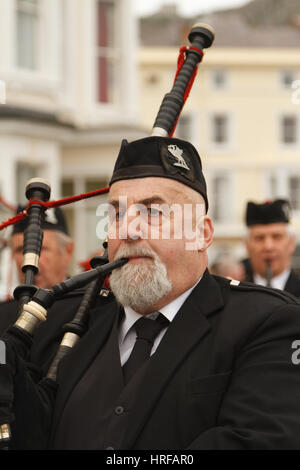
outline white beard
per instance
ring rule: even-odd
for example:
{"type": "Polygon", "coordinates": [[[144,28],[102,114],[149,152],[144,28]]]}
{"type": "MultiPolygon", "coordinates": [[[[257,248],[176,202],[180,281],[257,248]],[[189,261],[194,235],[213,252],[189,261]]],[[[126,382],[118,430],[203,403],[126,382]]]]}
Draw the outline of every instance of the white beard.
{"type": "Polygon", "coordinates": [[[166,266],[161,261],[157,254],[153,250],[129,246],[125,246],[119,249],[115,256],[115,260],[121,258],[131,256],[149,256],[152,258],[135,264],[126,264],[120,268],[114,270],[110,276],[110,286],[117,300],[124,307],[128,306],[138,312],[142,312],[155,304],[171,291],[172,287],[172,282],[168,279],[166,266]]]}

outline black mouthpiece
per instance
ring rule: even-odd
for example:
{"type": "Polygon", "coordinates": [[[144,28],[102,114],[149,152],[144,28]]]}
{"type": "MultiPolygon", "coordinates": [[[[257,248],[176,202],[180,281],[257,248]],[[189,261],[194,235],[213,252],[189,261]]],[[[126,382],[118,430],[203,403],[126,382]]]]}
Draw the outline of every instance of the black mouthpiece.
{"type": "Polygon", "coordinates": [[[128,258],[123,258],[104,265],[95,267],[94,269],[81,273],[54,286],[49,290],[43,289],[39,289],[31,300],[35,301],[44,307],[44,308],[49,309],[52,305],[55,300],[65,294],[78,288],[84,287],[95,279],[100,276],[104,278],[103,279],[115,269],[122,266],[128,262],[128,258]]]}

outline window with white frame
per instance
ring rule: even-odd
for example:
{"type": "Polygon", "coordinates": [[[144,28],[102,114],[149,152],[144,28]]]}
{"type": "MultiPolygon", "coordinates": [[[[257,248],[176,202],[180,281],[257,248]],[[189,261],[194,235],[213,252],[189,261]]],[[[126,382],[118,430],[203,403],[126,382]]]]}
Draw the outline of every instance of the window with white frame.
{"type": "Polygon", "coordinates": [[[278,187],[276,175],[272,174],[270,177],[269,185],[270,189],[270,199],[275,199],[277,194],[277,185],[278,187]]]}
{"type": "Polygon", "coordinates": [[[228,223],[231,216],[231,206],[230,197],[232,186],[230,179],[226,174],[223,175],[219,174],[213,177],[211,183],[212,212],[212,218],[214,222],[219,223],[228,223]]]}
{"type": "Polygon", "coordinates": [[[273,200],[273,199],[282,198],[287,199],[290,201],[293,211],[300,213],[300,168],[297,169],[283,168],[280,167],[268,173],[266,183],[267,193],[267,197],[273,200]]]}
{"type": "Polygon", "coordinates": [[[214,89],[225,89],[228,84],[228,76],[225,70],[221,69],[216,69],[211,72],[211,79],[212,85],[214,89]]]}
{"type": "Polygon", "coordinates": [[[292,86],[292,84],[296,77],[295,72],[296,71],[288,70],[283,70],[285,71],[281,71],[281,84],[283,88],[285,88],[290,89],[292,86]]]}
{"type": "Polygon", "coordinates": [[[295,144],[298,140],[298,120],[296,115],[292,114],[282,115],[280,123],[281,127],[280,131],[281,142],[285,144],[295,144]]]}
{"type": "Polygon", "coordinates": [[[215,113],[212,117],[212,142],[215,144],[225,144],[229,142],[229,122],[228,115],[224,113],[215,113]]]}
{"type": "Polygon", "coordinates": [[[96,68],[97,72],[97,101],[100,103],[108,103],[113,104],[118,101],[118,92],[119,88],[118,80],[119,46],[117,20],[118,10],[116,0],[97,0],[96,4],[97,12],[96,45],[96,58],[97,64],[96,68]]]}
{"type": "MultiPolygon", "coordinates": [[[[87,199],[77,204],[71,204],[64,206],[64,210],[68,223],[69,228],[71,235],[76,242],[75,249],[76,254],[71,268],[73,273],[78,269],[78,262],[82,261],[91,257],[103,249],[102,243],[105,240],[98,238],[97,226],[102,218],[96,214],[98,206],[107,202],[107,195],[102,195],[87,199]]],[[[85,177],[75,176],[77,177],[64,179],[62,183],[62,193],[63,197],[67,197],[86,192],[92,191],[106,187],[108,182],[106,179],[100,179],[89,177],[85,177]]]]}
{"type": "Polygon", "coordinates": [[[185,114],[184,115],[180,115],[174,135],[175,137],[188,141],[192,140],[192,119],[191,115],[185,114]]]}
{"type": "MultiPolygon", "coordinates": [[[[87,237],[86,244],[96,252],[103,249],[102,244],[106,237],[106,233],[97,233],[97,226],[99,222],[101,217],[96,215],[96,211],[100,203],[101,204],[105,204],[108,199],[107,195],[101,195],[101,196],[88,199],[86,202],[86,209],[87,231],[86,235],[87,237]],[[102,238],[98,237],[102,234],[102,238]]],[[[107,185],[107,180],[103,179],[95,179],[89,178],[85,180],[85,191],[89,192],[106,187],[107,185]]]]}
{"type": "Polygon", "coordinates": [[[296,176],[294,175],[288,177],[288,186],[289,198],[291,205],[292,209],[296,211],[300,211],[300,176],[296,176]]]}
{"type": "Polygon", "coordinates": [[[26,186],[30,179],[39,176],[41,170],[40,166],[30,164],[30,163],[19,161],[16,167],[16,192],[17,190],[16,199],[18,204],[27,205],[28,201],[25,194],[26,186]]]}
{"type": "Polygon", "coordinates": [[[16,65],[21,68],[32,70],[36,70],[39,66],[38,61],[38,47],[39,43],[38,38],[39,21],[40,11],[40,0],[16,0],[16,65]]]}

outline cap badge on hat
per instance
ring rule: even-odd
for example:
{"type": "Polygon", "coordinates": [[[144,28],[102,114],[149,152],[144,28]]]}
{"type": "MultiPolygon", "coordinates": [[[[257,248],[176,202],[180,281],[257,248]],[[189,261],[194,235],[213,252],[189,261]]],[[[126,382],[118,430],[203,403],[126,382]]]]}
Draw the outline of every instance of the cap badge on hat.
{"type": "Polygon", "coordinates": [[[288,220],[290,216],[290,212],[289,205],[286,201],[286,203],[283,203],[282,206],[282,210],[287,220],[288,220]]]}
{"type": "Polygon", "coordinates": [[[45,213],[45,220],[50,223],[56,225],[58,224],[58,220],[55,213],[54,208],[49,208],[45,213]]]}
{"type": "Polygon", "coordinates": [[[177,144],[162,144],[160,148],[160,154],[162,162],[166,172],[171,175],[178,173],[182,176],[191,181],[195,181],[195,171],[192,162],[192,158],[189,154],[188,150],[180,148],[177,144]]]}
{"type": "Polygon", "coordinates": [[[175,166],[183,168],[187,170],[190,170],[185,160],[182,155],[183,155],[183,150],[181,149],[176,145],[171,144],[173,145],[168,145],[168,149],[169,153],[171,153],[175,160],[176,161],[172,164],[175,166]]]}

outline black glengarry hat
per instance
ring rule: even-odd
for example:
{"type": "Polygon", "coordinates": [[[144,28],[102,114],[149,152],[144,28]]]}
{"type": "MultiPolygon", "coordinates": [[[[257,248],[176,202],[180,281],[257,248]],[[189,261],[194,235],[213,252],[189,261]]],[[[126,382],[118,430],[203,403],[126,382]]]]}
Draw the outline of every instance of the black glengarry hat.
{"type": "MultiPolygon", "coordinates": [[[[46,230],[53,230],[61,232],[69,236],[68,226],[67,225],[66,219],[62,210],[58,207],[56,208],[50,208],[45,211],[45,219],[42,228],[46,230]]],[[[13,226],[12,235],[18,233],[23,233],[27,227],[28,219],[27,217],[13,226]]],[[[19,205],[16,212],[17,214],[25,209],[25,206],[19,205]]]]}
{"type": "Polygon", "coordinates": [[[263,224],[264,225],[275,223],[290,223],[290,205],[289,201],[283,199],[279,199],[271,202],[267,202],[262,204],[257,204],[253,202],[248,202],[247,206],[246,215],[246,224],[248,227],[250,226],[263,224]]]}
{"type": "Polygon", "coordinates": [[[193,145],[183,140],[175,138],[153,136],[151,137],[143,138],[129,143],[123,139],[111,180],[110,185],[118,181],[128,179],[151,177],[163,177],[173,179],[182,183],[190,187],[201,194],[205,201],[206,212],[208,208],[207,192],[205,179],[202,170],[201,158],[193,145]]]}

